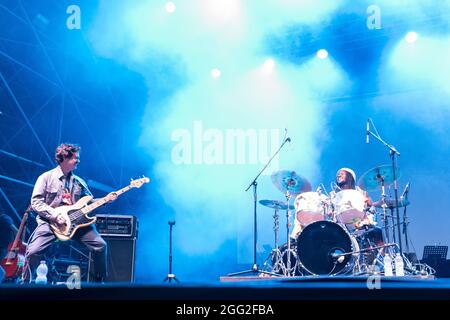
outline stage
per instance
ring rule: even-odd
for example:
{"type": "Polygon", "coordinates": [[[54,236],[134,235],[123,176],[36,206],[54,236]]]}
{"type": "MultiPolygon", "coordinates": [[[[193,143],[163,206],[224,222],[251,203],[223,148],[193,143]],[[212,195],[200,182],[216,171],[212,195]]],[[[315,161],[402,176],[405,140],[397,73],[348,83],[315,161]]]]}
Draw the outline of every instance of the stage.
{"type": "Polygon", "coordinates": [[[288,316],[322,318],[329,311],[332,318],[391,317],[380,302],[391,304],[408,320],[407,311],[418,314],[436,312],[436,308],[419,306],[422,301],[447,303],[450,299],[449,216],[450,200],[450,1],[335,1],[253,1],[231,0],[155,1],[148,0],[40,1],[5,0],[0,3],[0,299],[19,318],[29,319],[22,312],[60,317],[54,308],[64,306],[63,312],[92,317],[91,309],[109,320],[108,312],[130,319],[136,315],[160,319],[159,313],[208,315],[200,306],[211,306],[209,316],[226,309],[225,314],[241,314],[235,306],[273,306],[277,320],[288,316]],[[317,308],[324,301],[336,307],[317,308]],[[121,301],[140,306],[124,308],[121,301]],[[19,278],[34,284],[17,284],[19,278]],[[82,303],[92,304],[85,313],[82,303]],[[413,308],[400,307],[409,301],[413,308]]]}
{"type": "Polygon", "coordinates": [[[307,301],[320,300],[336,301],[355,300],[450,300],[450,279],[436,279],[429,277],[408,276],[404,277],[352,277],[348,276],[330,277],[300,277],[280,278],[250,277],[223,277],[215,283],[192,283],[184,282],[176,283],[146,284],[112,283],[97,285],[90,283],[80,283],[80,289],[69,289],[65,284],[40,286],[34,285],[18,285],[4,284],[0,286],[0,300],[7,300],[163,300],[192,301],[196,300],[221,301],[263,301],[303,300],[307,301]]]}

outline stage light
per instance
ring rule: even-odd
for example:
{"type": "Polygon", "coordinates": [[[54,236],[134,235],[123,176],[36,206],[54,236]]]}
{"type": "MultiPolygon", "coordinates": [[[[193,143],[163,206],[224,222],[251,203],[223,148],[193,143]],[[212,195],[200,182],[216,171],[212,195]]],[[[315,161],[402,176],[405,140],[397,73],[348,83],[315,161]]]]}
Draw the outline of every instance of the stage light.
{"type": "Polygon", "coordinates": [[[324,49],[319,49],[321,50],[318,50],[316,54],[319,59],[324,59],[328,57],[328,51],[324,49]]]}
{"type": "Polygon", "coordinates": [[[271,58],[267,58],[264,63],[263,68],[266,73],[271,73],[273,70],[275,66],[275,61],[271,58]]]}
{"type": "Polygon", "coordinates": [[[171,2],[167,2],[165,6],[166,11],[171,14],[172,13],[176,10],[176,7],[174,3],[170,1],[171,2]]]}
{"type": "Polygon", "coordinates": [[[416,42],[418,38],[418,34],[415,32],[408,32],[405,37],[405,39],[408,43],[412,43],[416,42]]]}
{"type": "Polygon", "coordinates": [[[211,70],[211,76],[214,78],[219,78],[221,75],[221,71],[219,69],[215,68],[211,70]]]}

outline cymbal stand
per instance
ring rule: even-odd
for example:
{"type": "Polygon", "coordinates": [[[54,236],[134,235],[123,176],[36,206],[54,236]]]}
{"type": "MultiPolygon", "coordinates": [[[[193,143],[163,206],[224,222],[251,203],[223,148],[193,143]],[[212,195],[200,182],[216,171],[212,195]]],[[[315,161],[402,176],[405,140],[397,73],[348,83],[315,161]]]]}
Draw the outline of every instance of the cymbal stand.
{"type": "Polygon", "coordinates": [[[394,215],[394,210],[391,206],[390,208],[390,215],[392,226],[392,234],[393,242],[396,243],[396,239],[395,228],[397,226],[394,215]]]}
{"type": "Polygon", "coordinates": [[[286,253],[287,255],[286,276],[290,276],[291,265],[291,261],[290,256],[291,256],[290,252],[291,248],[290,241],[290,225],[291,227],[290,220],[290,207],[289,209],[290,201],[290,193],[288,189],[286,192],[286,203],[287,207],[286,212],[286,220],[287,240],[287,248],[286,253]]]}
{"type": "Polygon", "coordinates": [[[282,255],[278,245],[279,241],[278,238],[279,222],[279,218],[278,209],[275,209],[274,216],[273,214],[274,222],[274,229],[275,241],[274,246],[275,244],[275,249],[272,250],[271,259],[272,263],[272,267],[271,272],[276,273],[283,269],[282,255]]]}

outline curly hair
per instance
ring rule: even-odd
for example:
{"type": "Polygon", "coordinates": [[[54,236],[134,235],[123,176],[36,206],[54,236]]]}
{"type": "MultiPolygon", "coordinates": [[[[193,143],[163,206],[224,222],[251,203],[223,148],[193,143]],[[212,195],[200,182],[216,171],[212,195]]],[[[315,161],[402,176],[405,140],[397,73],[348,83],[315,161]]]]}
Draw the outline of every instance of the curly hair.
{"type": "Polygon", "coordinates": [[[62,143],[56,148],[55,155],[55,159],[58,164],[63,162],[66,158],[67,159],[71,158],[74,154],[79,152],[81,148],[81,147],[76,144],[62,143]]]}

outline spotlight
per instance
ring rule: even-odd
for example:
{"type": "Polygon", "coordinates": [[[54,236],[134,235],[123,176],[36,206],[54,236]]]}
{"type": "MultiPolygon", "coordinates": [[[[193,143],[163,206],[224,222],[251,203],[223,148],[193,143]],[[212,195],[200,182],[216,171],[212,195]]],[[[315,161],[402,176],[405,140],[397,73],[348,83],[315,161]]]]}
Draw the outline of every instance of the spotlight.
{"type": "Polygon", "coordinates": [[[167,2],[165,6],[165,8],[168,13],[173,13],[176,9],[176,7],[174,3],[170,1],[171,2],[167,2]]]}
{"type": "Polygon", "coordinates": [[[211,75],[213,78],[217,78],[221,76],[221,71],[219,69],[215,68],[211,70],[211,75]]]}
{"type": "Polygon", "coordinates": [[[316,54],[319,59],[324,59],[328,57],[328,51],[324,49],[319,49],[321,50],[318,50],[316,54]]]}
{"type": "Polygon", "coordinates": [[[275,61],[271,58],[269,58],[265,60],[263,68],[265,72],[270,73],[273,71],[275,65],[275,61]]]}
{"type": "Polygon", "coordinates": [[[405,37],[405,39],[408,43],[412,43],[416,42],[418,38],[418,34],[415,32],[408,32],[405,37]]]}

